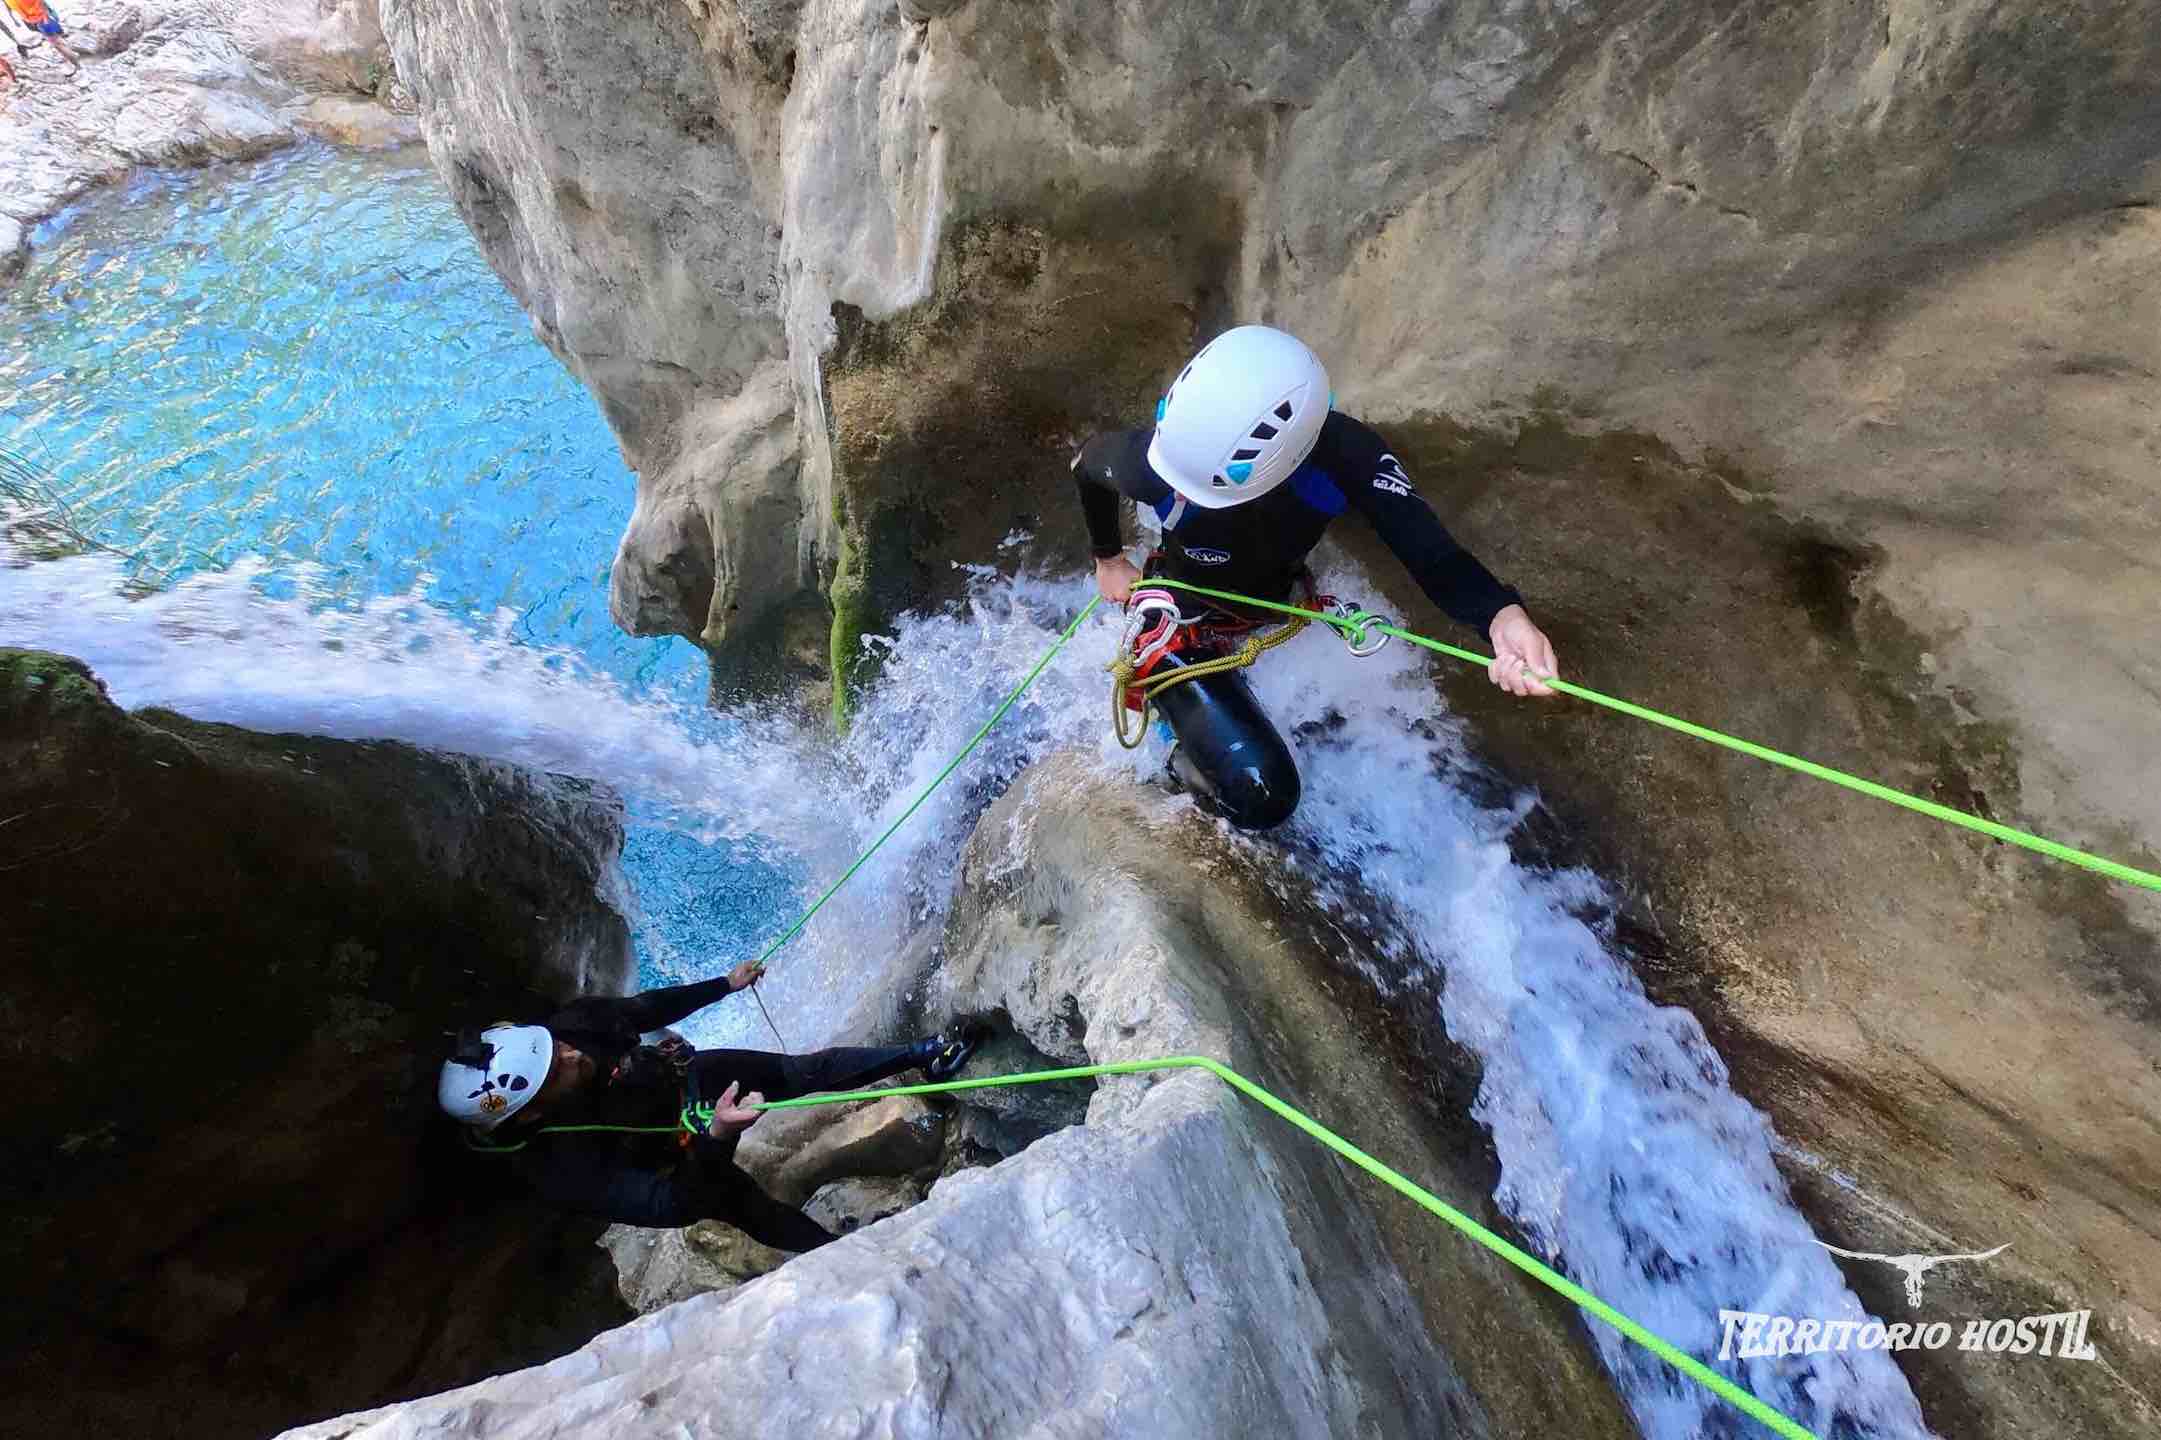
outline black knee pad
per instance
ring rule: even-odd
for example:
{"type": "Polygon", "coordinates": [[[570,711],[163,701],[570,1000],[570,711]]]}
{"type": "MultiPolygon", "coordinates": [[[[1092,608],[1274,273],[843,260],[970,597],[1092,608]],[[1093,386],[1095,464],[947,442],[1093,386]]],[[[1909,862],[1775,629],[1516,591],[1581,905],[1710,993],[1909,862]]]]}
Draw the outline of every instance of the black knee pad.
{"type": "Polygon", "coordinates": [[[1301,781],[1289,748],[1261,708],[1241,675],[1226,672],[1163,690],[1154,702],[1179,739],[1172,761],[1174,773],[1194,794],[1198,804],[1240,828],[1259,830],[1279,825],[1294,813],[1301,795],[1301,781]]]}

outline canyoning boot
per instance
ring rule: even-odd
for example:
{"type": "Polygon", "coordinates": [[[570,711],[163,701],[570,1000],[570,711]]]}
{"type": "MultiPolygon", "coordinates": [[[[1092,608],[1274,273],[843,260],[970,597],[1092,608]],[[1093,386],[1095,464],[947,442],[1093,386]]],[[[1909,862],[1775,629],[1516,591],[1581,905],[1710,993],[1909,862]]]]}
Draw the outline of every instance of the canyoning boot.
{"type": "Polygon", "coordinates": [[[930,1037],[918,1043],[925,1075],[931,1082],[943,1082],[957,1075],[988,1036],[984,1027],[971,1025],[930,1037]]]}

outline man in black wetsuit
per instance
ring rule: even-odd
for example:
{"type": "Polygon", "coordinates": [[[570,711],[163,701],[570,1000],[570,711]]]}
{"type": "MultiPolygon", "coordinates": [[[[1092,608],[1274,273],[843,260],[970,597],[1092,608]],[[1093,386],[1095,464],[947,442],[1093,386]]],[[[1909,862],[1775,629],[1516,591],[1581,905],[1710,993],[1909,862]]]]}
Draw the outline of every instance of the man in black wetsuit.
{"type": "Polygon", "coordinates": [[[759,1101],[858,1088],[919,1067],[934,1081],[957,1074],[977,1045],[974,1034],[927,1038],[904,1046],[835,1048],[796,1056],[733,1050],[696,1050],[674,1036],[652,1045],[642,1040],[724,996],[755,984],[763,972],[750,960],[723,977],[623,997],[587,997],[570,1002],[540,1025],[501,1024],[465,1036],[440,1073],[438,1099],[445,1112],[481,1133],[542,1200],[559,1208],[636,1226],[677,1228],[704,1219],[723,1219],[767,1246],[799,1252],[837,1238],[806,1216],[766,1195],[732,1160],[740,1133],[757,1118],[759,1101]],[[709,1128],[688,1135],[675,1128],[688,1099],[716,1104],[709,1128]],[[635,1127],[594,1130],[572,1130],[574,1126],[635,1127]]]}
{"type": "MultiPolygon", "coordinates": [[[[1558,674],[1552,645],[1526,612],[1520,596],[1451,538],[1378,432],[1333,409],[1327,374],[1316,357],[1297,338],[1266,326],[1242,326],[1217,337],[1192,360],[1159,404],[1155,427],[1099,435],[1086,442],[1071,462],[1090,534],[1100,594],[1121,605],[1145,575],[1124,554],[1118,501],[1128,498],[1156,513],[1163,539],[1148,573],[1273,601],[1294,602],[1307,557],[1334,518],[1351,509],[1364,515],[1438,608],[1492,642],[1491,681],[1514,695],[1546,697],[1556,693],[1538,679],[1558,674]]],[[[1288,818],[1298,799],[1297,775],[1287,747],[1259,713],[1240,675],[1207,678],[1166,692],[1161,711],[1181,737],[1172,768],[1210,807],[1248,828],[1264,828],[1288,818]],[[1191,733],[1220,713],[1250,713],[1249,732],[1229,740],[1191,733]]],[[[1184,592],[1173,592],[1188,613],[1210,603],[1184,592]]]]}

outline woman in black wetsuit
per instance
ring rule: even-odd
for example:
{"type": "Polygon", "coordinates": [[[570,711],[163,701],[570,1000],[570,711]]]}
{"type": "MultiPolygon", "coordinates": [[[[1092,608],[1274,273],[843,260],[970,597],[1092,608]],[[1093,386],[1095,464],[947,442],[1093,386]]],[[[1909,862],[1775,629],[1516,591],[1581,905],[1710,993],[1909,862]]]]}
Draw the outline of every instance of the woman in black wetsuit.
{"type": "MultiPolygon", "coordinates": [[[[1491,682],[1517,696],[1554,695],[1537,677],[1558,674],[1552,645],[1524,610],[1521,597],[1451,538],[1377,431],[1333,409],[1326,369],[1302,342],[1268,326],[1242,326],[1217,337],[1190,362],[1160,402],[1154,427],[1099,435],[1085,444],[1071,462],[1090,534],[1100,594],[1121,604],[1144,575],[1124,554],[1119,507],[1121,497],[1150,508],[1162,524],[1162,544],[1147,573],[1276,601],[1292,601],[1308,556],[1334,518],[1351,509],[1363,514],[1437,607],[1492,642],[1491,682]]],[[[1298,778],[1288,748],[1253,700],[1242,675],[1232,671],[1166,690],[1156,703],[1179,737],[1172,770],[1207,806],[1245,828],[1267,828],[1289,818],[1299,799],[1298,778]]]]}
{"type": "Polygon", "coordinates": [[[587,997],[569,1002],[540,1025],[499,1024],[465,1037],[439,1074],[438,1100],[443,1110],[505,1150],[503,1159],[545,1204],[635,1226],[675,1228],[704,1219],[720,1219],[775,1248],[802,1252],[836,1238],[805,1215],[765,1194],[732,1160],[740,1132],[756,1119],[758,1100],[855,1089],[919,1067],[934,1081],[952,1077],[976,1049],[977,1035],[933,1036],[900,1046],[834,1048],[795,1056],[736,1050],[697,1050],[676,1039],[650,1046],[641,1039],[760,979],[757,963],[748,960],[726,976],[625,997],[587,997]],[[710,1128],[687,1135],[674,1129],[690,1096],[717,1105],[710,1128]],[[565,1127],[598,1125],[658,1132],[574,1131],[565,1127]]]}

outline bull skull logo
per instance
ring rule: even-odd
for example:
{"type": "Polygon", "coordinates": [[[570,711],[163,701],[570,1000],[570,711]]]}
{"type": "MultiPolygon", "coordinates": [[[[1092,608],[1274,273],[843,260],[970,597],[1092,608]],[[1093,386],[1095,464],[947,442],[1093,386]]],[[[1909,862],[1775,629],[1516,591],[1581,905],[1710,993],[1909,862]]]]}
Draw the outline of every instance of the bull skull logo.
{"type": "Polygon", "coordinates": [[[1817,1241],[1822,1248],[1847,1258],[1878,1261],[1892,1265],[1903,1272],[1906,1296],[1910,1308],[1919,1308],[1922,1303],[1924,1272],[1939,1265],[1959,1261],[1988,1259],[2009,1248],[2008,1243],[1984,1252],[1943,1255],[1887,1255],[1852,1251],[1817,1241]]]}

